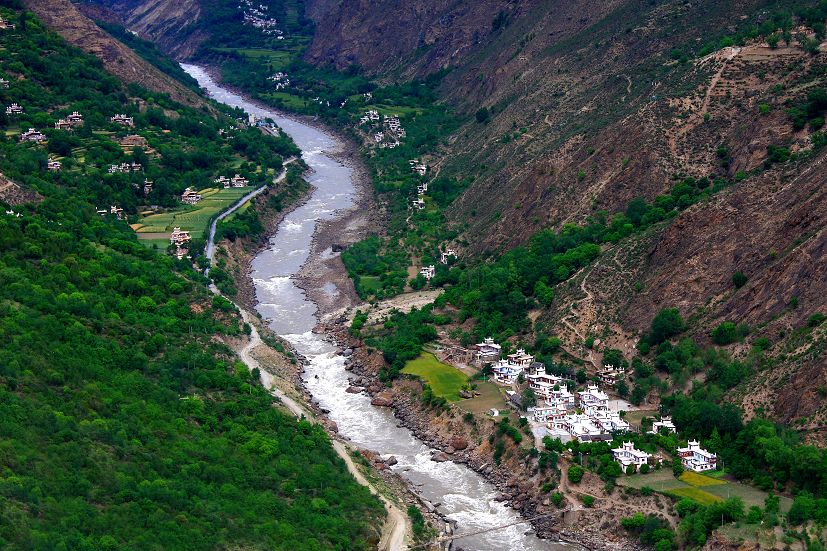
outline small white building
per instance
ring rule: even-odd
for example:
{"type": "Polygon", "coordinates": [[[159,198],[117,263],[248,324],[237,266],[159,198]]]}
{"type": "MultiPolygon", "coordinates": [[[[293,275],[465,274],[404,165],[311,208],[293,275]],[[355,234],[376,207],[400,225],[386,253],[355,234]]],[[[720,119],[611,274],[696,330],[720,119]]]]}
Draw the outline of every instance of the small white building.
{"type": "Polygon", "coordinates": [[[611,437],[608,432],[602,429],[593,422],[588,416],[581,414],[569,414],[559,420],[549,424],[549,429],[566,432],[571,437],[580,441],[588,441],[609,440],[611,437]]]}
{"type": "Polygon", "coordinates": [[[55,122],[54,127],[57,130],[71,130],[72,128],[72,124],[68,121],[65,119],[59,119],[59,120],[55,122]]]}
{"type": "Polygon", "coordinates": [[[110,121],[124,126],[130,127],[134,127],[134,121],[133,117],[130,117],[125,114],[116,114],[110,118],[110,121]]]}
{"type": "Polygon", "coordinates": [[[488,337],[481,343],[476,344],[477,351],[476,355],[476,359],[479,364],[496,362],[500,359],[501,349],[501,345],[494,342],[492,337],[488,337]]]}
{"type": "Polygon", "coordinates": [[[526,353],[525,349],[519,347],[516,352],[507,356],[508,361],[512,364],[520,367],[524,369],[528,369],[535,360],[535,358],[533,355],[526,353]]]}
{"type": "Polygon", "coordinates": [[[110,206],[109,214],[115,215],[118,220],[122,220],[123,218],[124,213],[123,209],[117,206],[113,205],[114,206],[110,206]]]}
{"type": "Polygon", "coordinates": [[[186,204],[194,205],[195,204],[202,200],[202,195],[196,192],[190,188],[186,188],[181,197],[181,201],[186,204]]]}
{"type": "Polygon", "coordinates": [[[69,115],[64,119],[72,126],[82,126],[84,122],[83,116],[77,111],[74,111],[69,115]]]}
{"type": "Polygon", "coordinates": [[[235,174],[235,176],[231,179],[231,183],[232,187],[237,188],[244,187],[249,185],[249,180],[243,177],[239,174],[235,174]]]}
{"type": "Polygon", "coordinates": [[[183,245],[191,240],[190,231],[182,231],[180,227],[175,227],[172,232],[170,238],[171,244],[176,245],[183,245]]]}
{"type": "Polygon", "coordinates": [[[28,131],[22,133],[20,139],[21,141],[26,142],[41,143],[46,141],[46,137],[42,132],[37,131],[33,128],[29,128],[28,131]]]}
{"type": "Polygon", "coordinates": [[[2,78],[0,78],[0,88],[4,89],[8,89],[10,84],[9,81],[2,78]]]}
{"type": "Polygon", "coordinates": [[[10,23],[6,20],[4,18],[0,17],[0,30],[11,30],[15,29],[15,25],[10,23]]]}
{"type": "Polygon", "coordinates": [[[597,374],[600,381],[603,385],[613,386],[625,376],[625,369],[621,367],[616,367],[607,363],[602,370],[599,370],[597,374]]]}
{"type": "Polygon", "coordinates": [[[6,115],[19,115],[24,113],[24,109],[20,105],[16,103],[12,103],[12,104],[6,107],[5,111],[6,115]]]}
{"type": "Polygon", "coordinates": [[[615,460],[620,464],[624,471],[631,465],[637,470],[639,469],[641,465],[648,464],[651,454],[635,449],[633,442],[623,442],[620,448],[611,449],[615,460]]]}
{"type": "Polygon", "coordinates": [[[533,416],[536,421],[546,423],[552,424],[561,420],[567,415],[568,411],[564,406],[558,405],[547,405],[545,406],[538,406],[531,408],[528,410],[533,416]]]}
{"type": "Polygon", "coordinates": [[[551,398],[555,390],[559,390],[565,386],[563,379],[553,374],[547,374],[545,365],[538,362],[533,362],[529,367],[526,377],[529,386],[534,392],[537,397],[547,400],[551,398]]]}
{"type": "Polygon", "coordinates": [[[649,432],[653,434],[657,434],[663,431],[670,433],[676,433],[676,428],[672,421],[671,416],[664,416],[658,421],[653,422],[652,428],[649,432]]]}
{"type": "Polygon", "coordinates": [[[148,195],[152,192],[153,187],[154,182],[147,179],[145,179],[143,186],[143,191],[144,195],[148,195]]]}
{"type": "Polygon", "coordinates": [[[60,171],[62,166],[60,161],[50,158],[49,159],[47,163],[47,169],[50,171],[60,171]]]}
{"type": "Polygon", "coordinates": [[[417,185],[417,194],[422,195],[428,191],[428,185],[427,183],[424,183],[417,185]]]}
{"type": "Polygon", "coordinates": [[[441,253],[441,258],[440,262],[446,265],[451,257],[456,258],[457,254],[456,250],[452,248],[446,248],[446,250],[441,253]]]}
{"type": "Polygon", "coordinates": [[[492,371],[494,378],[494,382],[500,384],[509,385],[513,384],[524,370],[525,369],[506,360],[501,360],[492,366],[492,371]]]}
{"type": "Polygon", "coordinates": [[[435,276],[435,267],[434,265],[430,265],[425,267],[424,267],[420,270],[420,274],[427,280],[429,280],[435,276]]]}
{"type": "Polygon", "coordinates": [[[627,432],[631,430],[631,426],[620,416],[619,412],[609,411],[600,411],[590,417],[599,427],[608,432],[627,432]]]}
{"type": "Polygon", "coordinates": [[[597,385],[589,385],[586,390],[578,392],[580,406],[583,410],[585,414],[591,417],[601,412],[608,411],[608,395],[600,390],[597,385]]]}
{"type": "Polygon", "coordinates": [[[215,179],[214,182],[215,183],[222,187],[226,189],[230,187],[231,183],[230,179],[222,175],[215,179]]]}
{"type": "Polygon", "coordinates": [[[425,206],[425,203],[421,196],[416,199],[412,201],[413,208],[417,209],[418,210],[424,210],[425,206]]]}
{"type": "Polygon", "coordinates": [[[715,469],[717,464],[717,456],[700,447],[699,441],[689,441],[686,448],[678,448],[677,452],[682,461],[684,468],[697,472],[701,472],[715,469]]]}

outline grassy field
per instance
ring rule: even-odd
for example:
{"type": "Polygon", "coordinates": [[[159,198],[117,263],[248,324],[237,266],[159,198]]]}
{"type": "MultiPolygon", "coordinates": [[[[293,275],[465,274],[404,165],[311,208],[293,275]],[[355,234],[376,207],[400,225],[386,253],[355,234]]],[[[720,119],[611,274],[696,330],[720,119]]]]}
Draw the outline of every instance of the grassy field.
{"type": "Polygon", "coordinates": [[[381,282],[379,277],[375,276],[360,276],[360,285],[366,292],[371,293],[376,291],[381,288],[381,282]]]}
{"type": "Polygon", "coordinates": [[[686,471],[680,476],[680,480],[692,486],[697,487],[713,486],[727,484],[726,481],[711,477],[691,471],[686,471]]]}
{"type": "Polygon", "coordinates": [[[229,207],[250,191],[251,187],[222,189],[211,188],[200,191],[204,199],[195,205],[184,205],[177,209],[162,213],[149,215],[141,218],[138,224],[133,227],[141,240],[157,242],[161,239],[161,234],[168,236],[174,227],[179,227],[183,230],[192,232],[193,237],[200,237],[206,233],[211,218],[229,207]]]}
{"type": "MultiPolygon", "coordinates": [[[[767,493],[754,487],[732,480],[725,479],[723,473],[712,471],[715,477],[703,474],[687,471],[683,473],[679,479],[674,478],[671,469],[666,468],[643,475],[639,474],[621,477],[617,481],[621,485],[638,489],[647,486],[656,491],[679,498],[686,497],[705,505],[737,496],[743,500],[746,508],[754,505],[763,507],[767,493]]],[[[780,501],[781,510],[787,512],[793,502],[788,498],[781,496],[780,501]]]]}
{"type": "Polygon", "coordinates": [[[495,408],[503,412],[507,407],[500,388],[491,382],[475,381],[477,387],[475,391],[480,393],[480,396],[469,399],[461,400],[458,405],[462,408],[475,414],[486,414],[490,408],[495,408]]]}
{"type": "Polygon", "coordinates": [[[407,374],[414,375],[424,380],[429,385],[436,396],[444,397],[450,401],[459,401],[459,392],[464,384],[468,384],[468,377],[458,369],[438,361],[434,355],[429,353],[422,353],[418,358],[408,362],[402,372],[407,374]]]}

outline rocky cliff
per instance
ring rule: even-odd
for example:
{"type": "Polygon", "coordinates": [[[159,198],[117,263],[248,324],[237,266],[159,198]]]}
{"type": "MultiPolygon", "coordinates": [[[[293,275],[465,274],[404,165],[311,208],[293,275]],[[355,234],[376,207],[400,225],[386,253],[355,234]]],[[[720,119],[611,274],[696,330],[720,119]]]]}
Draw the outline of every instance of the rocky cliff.
{"type": "Polygon", "coordinates": [[[83,14],[68,0],[25,0],[24,4],[46,24],[72,44],[98,57],[108,71],[120,78],[125,82],[138,84],[148,89],[169,94],[175,100],[190,105],[201,105],[202,101],[195,93],[179,82],[167,76],[137,55],[137,54],[102,30],[83,14]]]}

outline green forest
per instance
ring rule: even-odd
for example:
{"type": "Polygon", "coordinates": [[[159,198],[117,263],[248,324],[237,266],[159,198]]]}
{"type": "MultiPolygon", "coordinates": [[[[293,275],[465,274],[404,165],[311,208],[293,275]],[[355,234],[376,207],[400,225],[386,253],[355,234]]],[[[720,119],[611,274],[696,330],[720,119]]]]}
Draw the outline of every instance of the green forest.
{"type": "Polygon", "coordinates": [[[380,502],[350,477],[322,428],[284,413],[219,338],[248,331],[234,309],[207,292],[204,278],[188,264],[140,245],[126,222],[95,214],[98,205],[120,204],[130,216],[147,201],[171,205],[182,188],[211,179],[219,171],[237,167],[254,178],[256,166],[279,167],[281,157],[297,151],[287,138],[267,140],[239,128],[220,138],[217,130],[234,125],[214,104],[204,110],[186,108],[161,95],[118,83],[95,59],[71,47],[28,14],[0,8],[0,15],[18,25],[15,31],[0,31],[0,74],[11,86],[0,90],[2,104],[19,103],[26,111],[19,117],[0,116],[0,172],[24,188],[28,202],[3,205],[0,221],[0,466],[0,548],[12,550],[191,550],[224,548],[310,550],[370,548],[384,511],[380,502]],[[124,151],[115,140],[128,131],[109,124],[110,115],[123,112],[135,116],[135,132],[145,137],[151,150],[124,151]],[[146,174],[107,174],[107,164],[134,159],[145,164],[146,174]],[[71,132],[53,130],[55,120],[77,110],[84,114],[85,124],[71,132]],[[20,128],[42,129],[49,140],[41,145],[20,143],[20,128]],[[157,185],[148,199],[134,182],[153,178],[157,185]],[[47,172],[45,164],[50,154],[64,161],[61,172],[47,172]]]}

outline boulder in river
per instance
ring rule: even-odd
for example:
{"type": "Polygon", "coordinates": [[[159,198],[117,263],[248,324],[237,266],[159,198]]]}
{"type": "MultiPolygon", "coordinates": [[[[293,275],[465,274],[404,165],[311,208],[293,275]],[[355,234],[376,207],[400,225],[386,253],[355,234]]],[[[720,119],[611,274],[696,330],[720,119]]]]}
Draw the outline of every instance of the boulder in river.
{"type": "Polygon", "coordinates": [[[385,462],[388,466],[392,466],[397,464],[399,462],[398,461],[395,457],[395,456],[390,455],[385,462]]]}
{"type": "Polygon", "coordinates": [[[364,389],[363,387],[355,386],[349,386],[346,390],[347,393],[356,394],[361,393],[364,389]]]}
{"type": "Polygon", "coordinates": [[[372,405],[382,407],[391,407],[393,403],[393,392],[386,390],[381,392],[374,397],[371,402],[372,405]]]}
{"type": "Polygon", "coordinates": [[[344,357],[348,357],[352,355],[353,354],[353,350],[350,348],[346,348],[342,353],[342,354],[344,357]]]}
{"type": "Polygon", "coordinates": [[[431,460],[435,462],[445,462],[450,461],[450,457],[445,452],[439,451],[432,455],[431,460]]]}

